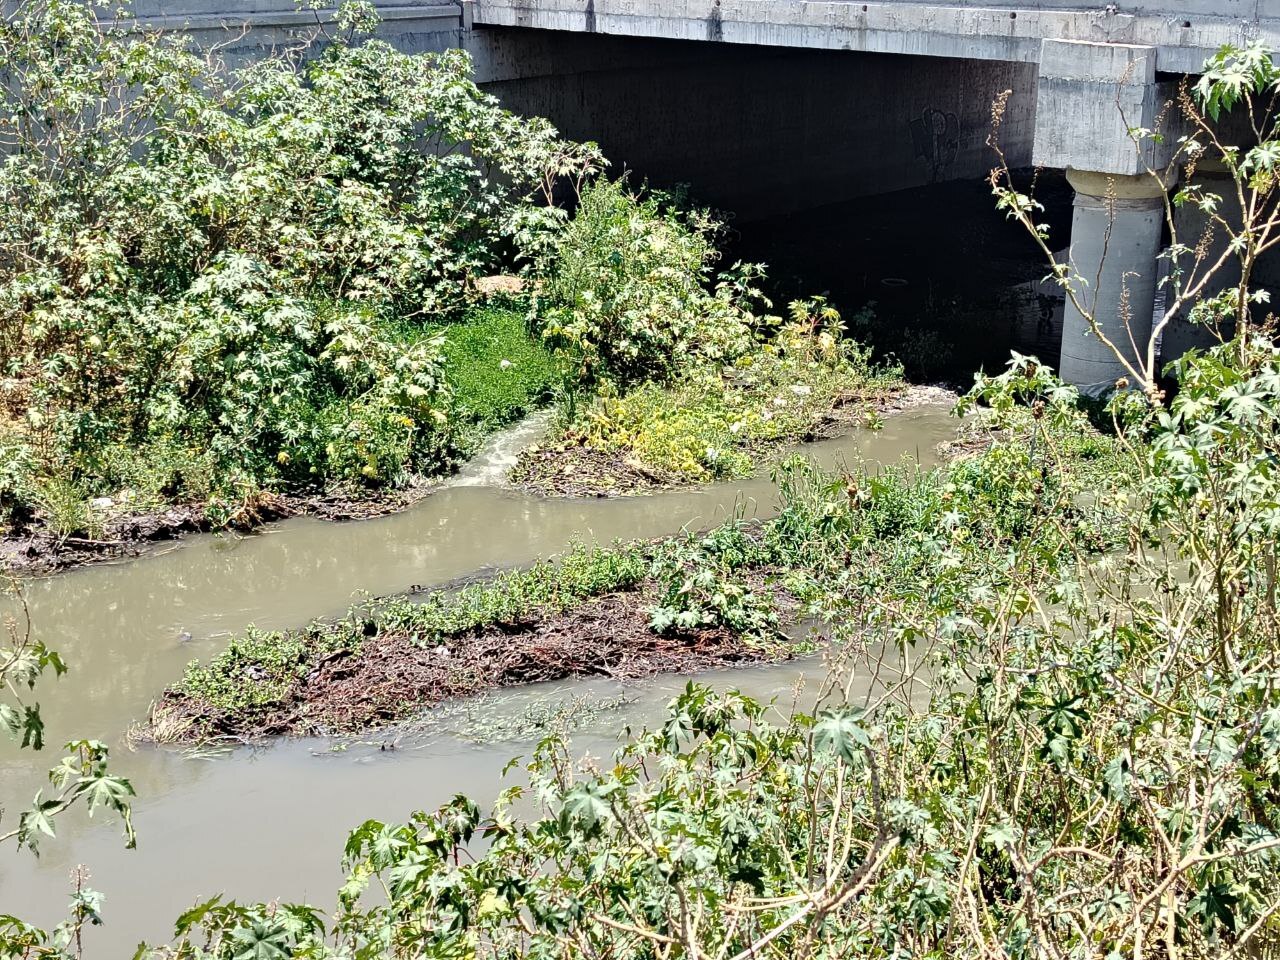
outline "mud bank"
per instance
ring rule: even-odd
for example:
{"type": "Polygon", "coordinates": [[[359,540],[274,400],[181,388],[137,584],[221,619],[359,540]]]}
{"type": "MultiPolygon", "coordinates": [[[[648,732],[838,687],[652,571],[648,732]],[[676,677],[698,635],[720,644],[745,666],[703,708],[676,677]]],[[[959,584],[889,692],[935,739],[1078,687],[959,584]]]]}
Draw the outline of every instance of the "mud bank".
{"type": "Polygon", "coordinates": [[[137,557],[161,544],[193,534],[219,532],[246,533],[268,523],[294,517],[307,516],[334,522],[368,519],[403,510],[440,488],[442,482],[423,480],[405,489],[303,496],[263,493],[241,502],[224,520],[215,521],[207,504],[177,504],[150,511],[130,511],[113,505],[105,507],[100,532],[95,536],[58,536],[36,520],[0,539],[0,573],[23,577],[55,573],[91,563],[137,557]]]}
{"type": "MultiPolygon", "coordinates": [[[[220,707],[182,683],[167,690],[136,734],[139,740],[169,743],[207,742],[222,739],[253,742],[276,736],[326,736],[372,730],[411,718],[436,705],[486,691],[542,682],[594,677],[626,682],[662,675],[783,661],[813,650],[812,640],[783,635],[749,636],[718,625],[658,633],[650,625],[650,610],[658,598],[654,583],[646,580],[632,588],[590,597],[564,610],[543,609],[429,639],[412,628],[385,628],[370,619],[355,636],[345,623],[312,626],[304,635],[307,646],[292,682],[269,701],[236,709],[220,707]]],[[[791,618],[797,605],[788,594],[771,586],[767,571],[754,571],[750,576],[756,588],[768,594],[780,619],[791,618]]],[[[239,668],[246,685],[266,680],[261,665],[249,661],[239,668]]]]}
{"type": "MultiPolygon", "coordinates": [[[[698,485],[683,477],[661,473],[619,454],[598,451],[577,442],[539,445],[550,424],[550,411],[545,410],[492,435],[475,458],[449,477],[419,478],[403,489],[339,491],[309,495],[262,493],[245,500],[217,521],[206,503],[177,504],[150,511],[131,511],[118,504],[106,505],[97,536],[58,536],[36,520],[0,538],[0,573],[20,577],[49,575],[94,563],[140,557],[160,546],[194,534],[216,533],[245,534],[277,521],[303,516],[338,523],[383,517],[406,510],[442,489],[453,486],[507,487],[537,496],[600,498],[649,493],[698,485]]],[[[800,444],[843,437],[867,426],[869,421],[925,407],[953,404],[957,394],[937,386],[911,386],[867,396],[847,394],[805,433],[781,439],[754,453],[764,460],[800,444]]]]}

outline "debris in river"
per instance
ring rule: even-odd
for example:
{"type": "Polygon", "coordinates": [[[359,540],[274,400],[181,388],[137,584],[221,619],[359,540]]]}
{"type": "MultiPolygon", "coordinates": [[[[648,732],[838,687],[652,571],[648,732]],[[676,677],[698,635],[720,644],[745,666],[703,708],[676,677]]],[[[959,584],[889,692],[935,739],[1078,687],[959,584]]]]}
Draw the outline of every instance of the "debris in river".
{"type": "MultiPolygon", "coordinates": [[[[448,644],[422,644],[411,631],[377,629],[355,648],[340,648],[317,659],[280,697],[236,711],[219,709],[179,688],[171,688],[154,707],[138,738],[161,742],[188,742],[221,739],[251,740],[276,735],[325,735],[370,729],[409,719],[426,708],[494,688],[577,677],[602,676],[624,680],[786,659],[811,647],[811,640],[748,638],[724,627],[706,627],[660,634],[650,628],[650,608],[655,599],[654,586],[646,581],[637,589],[608,593],[561,612],[531,612],[517,622],[495,622],[450,636],[448,644]]],[[[792,608],[795,601],[780,591],[773,592],[780,607],[792,608]]],[[[245,672],[249,680],[258,679],[254,665],[245,672]]]]}

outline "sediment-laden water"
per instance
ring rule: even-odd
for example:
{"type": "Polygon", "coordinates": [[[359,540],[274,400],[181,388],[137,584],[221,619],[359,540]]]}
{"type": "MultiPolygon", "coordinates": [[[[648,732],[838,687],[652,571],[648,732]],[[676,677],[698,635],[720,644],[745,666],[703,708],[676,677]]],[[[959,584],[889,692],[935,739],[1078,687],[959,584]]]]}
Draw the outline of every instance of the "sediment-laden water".
{"type": "MultiPolygon", "coordinates": [[[[140,559],[80,569],[25,586],[35,634],[65,655],[71,672],[40,690],[50,743],[77,736],[110,742],[116,771],[131,778],[137,790],[138,850],[124,850],[117,824],[68,815],[38,861],[25,855],[0,857],[0,910],[45,925],[58,921],[73,866],[88,864],[92,886],[106,893],[106,925],[87,934],[91,956],[129,956],[139,939],[164,940],[174,917],[197,898],[224,891],[239,899],[333,900],[342,842],[348,830],[366,818],[401,819],[414,809],[430,809],[461,791],[485,805],[498,791],[500,768],[537,736],[524,721],[582,698],[588,714],[575,745],[605,754],[621,726],[651,718],[687,678],[672,677],[626,687],[605,681],[553,684],[487,698],[482,709],[449,710],[444,721],[398,737],[395,750],[381,749],[395,734],[382,734],[369,746],[300,740],[203,759],[167,749],[127,749],[127,729],[191,659],[209,657],[249,623],[272,628],[300,625],[312,617],[341,613],[362,593],[386,594],[438,584],[556,554],[574,539],[598,542],[665,535],[723,520],[738,508],[748,516],[768,516],[776,493],[767,477],[640,497],[609,499],[548,499],[502,488],[495,483],[514,447],[537,433],[537,421],[499,438],[454,483],[402,513],[344,525],[300,518],[269,526],[249,537],[197,536],[140,559]]],[[[891,416],[882,428],[799,448],[822,463],[933,461],[935,447],[955,430],[946,407],[930,405],[891,416]]],[[[10,825],[59,754],[18,754],[6,744],[0,751],[0,804],[10,825]]],[[[811,660],[711,675],[706,679],[762,697],[783,696],[799,678],[821,676],[821,662],[811,660]]]]}

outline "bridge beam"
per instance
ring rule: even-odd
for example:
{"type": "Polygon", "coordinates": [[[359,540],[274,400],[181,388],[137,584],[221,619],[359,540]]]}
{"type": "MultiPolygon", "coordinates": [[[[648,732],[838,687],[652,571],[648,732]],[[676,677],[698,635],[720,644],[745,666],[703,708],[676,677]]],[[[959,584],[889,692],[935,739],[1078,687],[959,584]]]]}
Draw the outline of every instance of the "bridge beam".
{"type": "Polygon", "coordinates": [[[1162,178],[1173,139],[1166,128],[1164,143],[1133,136],[1134,128],[1152,130],[1166,125],[1167,104],[1175,94],[1172,83],[1157,80],[1155,49],[1137,45],[1048,40],[1042,44],[1033,157],[1037,165],[1064,168],[1075,193],[1069,260],[1073,295],[1065,305],[1059,375],[1088,392],[1106,392],[1128,373],[1116,349],[1130,362],[1145,357],[1152,326],[1167,184],[1162,178]]]}

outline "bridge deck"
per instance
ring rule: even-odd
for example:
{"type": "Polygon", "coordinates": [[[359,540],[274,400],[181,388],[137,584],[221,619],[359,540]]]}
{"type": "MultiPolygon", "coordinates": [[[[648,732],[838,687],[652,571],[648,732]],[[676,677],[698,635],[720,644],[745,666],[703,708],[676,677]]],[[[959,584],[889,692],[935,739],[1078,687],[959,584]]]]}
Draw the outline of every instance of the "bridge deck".
{"type": "Polygon", "coordinates": [[[474,0],[475,24],[748,44],[1028,62],[1038,61],[1042,39],[1062,39],[1135,44],[1157,48],[1157,70],[1172,73],[1196,72],[1208,56],[1227,43],[1239,45],[1256,38],[1280,46],[1280,0],[1165,0],[1161,2],[1066,4],[987,0],[978,3],[902,0],[871,2],[836,0],[474,0]]]}

